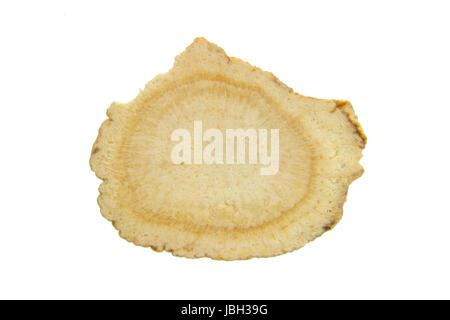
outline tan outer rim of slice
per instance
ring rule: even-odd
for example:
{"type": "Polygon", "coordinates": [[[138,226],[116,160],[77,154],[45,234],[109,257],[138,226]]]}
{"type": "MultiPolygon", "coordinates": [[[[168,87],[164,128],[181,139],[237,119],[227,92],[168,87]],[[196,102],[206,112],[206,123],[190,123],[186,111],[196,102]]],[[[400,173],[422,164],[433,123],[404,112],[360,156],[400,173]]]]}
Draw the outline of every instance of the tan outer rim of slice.
{"type": "Polygon", "coordinates": [[[342,216],[342,210],[350,183],[364,172],[359,162],[366,142],[366,138],[350,103],[343,100],[322,100],[299,95],[280,81],[273,75],[236,58],[229,58],[222,49],[202,38],[197,38],[183,53],[176,57],[174,67],[167,73],[156,76],[134,100],[126,104],[114,103],[107,110],[108,119],[101,125],[98,137],[93,146],[90,161],[91,168],[103,182],[100,186],[98,201],[102,215],[118,229],[121,237],[139,246],[150,247],[157,251],[168,251],[174,255],[192,258],[207,257],[220,260],[233,260],[275,256],[298,249],[335,226],[342,216]],[[149,212],[145,216],[139,213],[136,204],[140,201],[130,175],[134,173],[124,164],[123,155],[130,143],[129,139],[139,118],[145,117],[156,102],[170,90],[197,83],[204,80],[231,85],[254,92],[276,106],[276,110],[296,126],[301,127],[311,146],[311,176],[306,194],[293,206],[279,213],[277,217],[259,224],[249,225],[224,226],[208,224],[199,225],[189,220],[182,221],[170,216],[160,215],[156,212],[149,212]]]}

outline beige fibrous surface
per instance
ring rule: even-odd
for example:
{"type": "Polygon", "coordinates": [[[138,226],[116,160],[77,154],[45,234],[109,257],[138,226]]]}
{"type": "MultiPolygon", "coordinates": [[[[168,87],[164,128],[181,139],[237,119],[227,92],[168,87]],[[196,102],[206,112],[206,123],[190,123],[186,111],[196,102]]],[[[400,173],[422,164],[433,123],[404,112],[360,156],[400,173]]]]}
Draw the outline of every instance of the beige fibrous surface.
{"type": "Polygon", "coordinates": [[[349,185],[364,172],[359,162],[366,138],[350,103],[342,100],[322,100],[299,95],[272,75],[236,58],[229,58],[222,49],[202,38],[197,38],[185,51],[176,57],[173,68],[167,73],[156,76],[135,99],[128,103],[113,103],[107,111],[108,119],[102,124],[90,158],[91,168],[102,181],[98,202],[103,216],[118,229],[121,237],[138,245],[190,258],[209,257],[214,259],[229,260],[276,256],[299,248],[329,230],[340,220],[349,185]],[[279,171],[273,175],[259,175],[260,164],[224,165],[220,164],[186,165],[173,163],[170,157],[174,142],[170,140],[171,134],[177,128],[192,128],[192,122],[201,119],[205,128],[279,128],[279,171]]]}

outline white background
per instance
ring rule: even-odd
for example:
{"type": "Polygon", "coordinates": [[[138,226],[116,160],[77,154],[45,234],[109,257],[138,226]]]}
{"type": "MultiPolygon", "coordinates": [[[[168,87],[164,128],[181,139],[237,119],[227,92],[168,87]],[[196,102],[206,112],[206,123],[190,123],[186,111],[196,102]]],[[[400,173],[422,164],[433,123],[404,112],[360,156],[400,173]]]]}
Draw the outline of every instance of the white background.
{"type": "Polygon", "coordinates": [[[450,73],[449,9],[447,1],[311,1],[304,3],[297,1],[162,1],[2,1],[0,5],[1,188],[0,215],[0,298],[145,298],[149,299],[246,298],[298,299],[305,298],[450,298],[450,251],[449,159],[450,73]],[[350,100],[368,137],[362,163],[367,172],[351,185],[342,221],[334,229],[298,251],[273,258],[230,262],[180,258],[135,246],[120,238],[110,223],[101,216],[96,201],[100,182],[90,170],[88,163],[91,148],[111,101],[126,102],[134,98],[147,81],[170,68],[174,59],[196,36],[203,36],[224,48],[230,56],[236,56],[274,74],[299,93],[310,96],[350,100]]]}

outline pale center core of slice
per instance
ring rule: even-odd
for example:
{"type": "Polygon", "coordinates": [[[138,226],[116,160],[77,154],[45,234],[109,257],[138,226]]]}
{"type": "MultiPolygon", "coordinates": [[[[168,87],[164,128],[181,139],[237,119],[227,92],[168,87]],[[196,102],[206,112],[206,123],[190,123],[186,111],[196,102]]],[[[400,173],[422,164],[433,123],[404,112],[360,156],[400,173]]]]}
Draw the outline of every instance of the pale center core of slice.
{"type": "MultiPolygon", "coordinates": [[[[158,98],[152,100],[137,112],[129,134],[122,147],[121,159],[127,171],[127,184],[132,190],[134,210],[141,216],[151,219],[154,215],[184,223],[203,226],[247,228],[260,225],[275,219],[301,201],[307,193],[311,174],[311,148],[301,129],[300,124],[288,119],[272,101],[264,97],[262,91],[222,81],[196,80],[170,89],[158,98]],[[223,133],[224,159],[225,153],[226,129],[267,129],[269,133],[271,129],[279,129],[279,169],[275,175],[261,175],[260,168],[268,166],[260,163],[249,164],[248,157],[249,147],[247,143],[246,164],[174,164],[170,154],[177,143],[171,140],[171,135],[175,129],[187,129],[191,134],[192,158],[194,154],[194,121],[202,121],[203,132],[209,129],[218,129],[223,133]]],[[[204,148],[209,142],[202,142],[204,148]]]]}

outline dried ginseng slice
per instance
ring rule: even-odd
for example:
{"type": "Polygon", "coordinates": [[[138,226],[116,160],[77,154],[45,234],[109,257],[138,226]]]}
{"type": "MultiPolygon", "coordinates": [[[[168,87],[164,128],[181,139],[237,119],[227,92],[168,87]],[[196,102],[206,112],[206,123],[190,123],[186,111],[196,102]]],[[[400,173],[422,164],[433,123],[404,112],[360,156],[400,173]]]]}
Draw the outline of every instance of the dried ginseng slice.
{"type": "Polygon", "coordinates": [[[193,257],[207,257],[227,260],[274,256],[297,249],[333,227],[340,220],[349,184],[361,175],[363,170],[359,163],[366,139],[350,104],[344,101],[314,99],[298,95],[272,75],[237,59],[228,57],[223,50],[200,37],[177,58],[173,67],[168,73],[156,76],[133,101],[125,104],[113,103],[108,110],[109,119],[103,123],[92,151],[91,167],[103,182],[100,187],[99,203],[103,216],[113,222],[122,237],[138,245],[151,247],[158,251],[167,250],[178,256],[193,257]]]}

